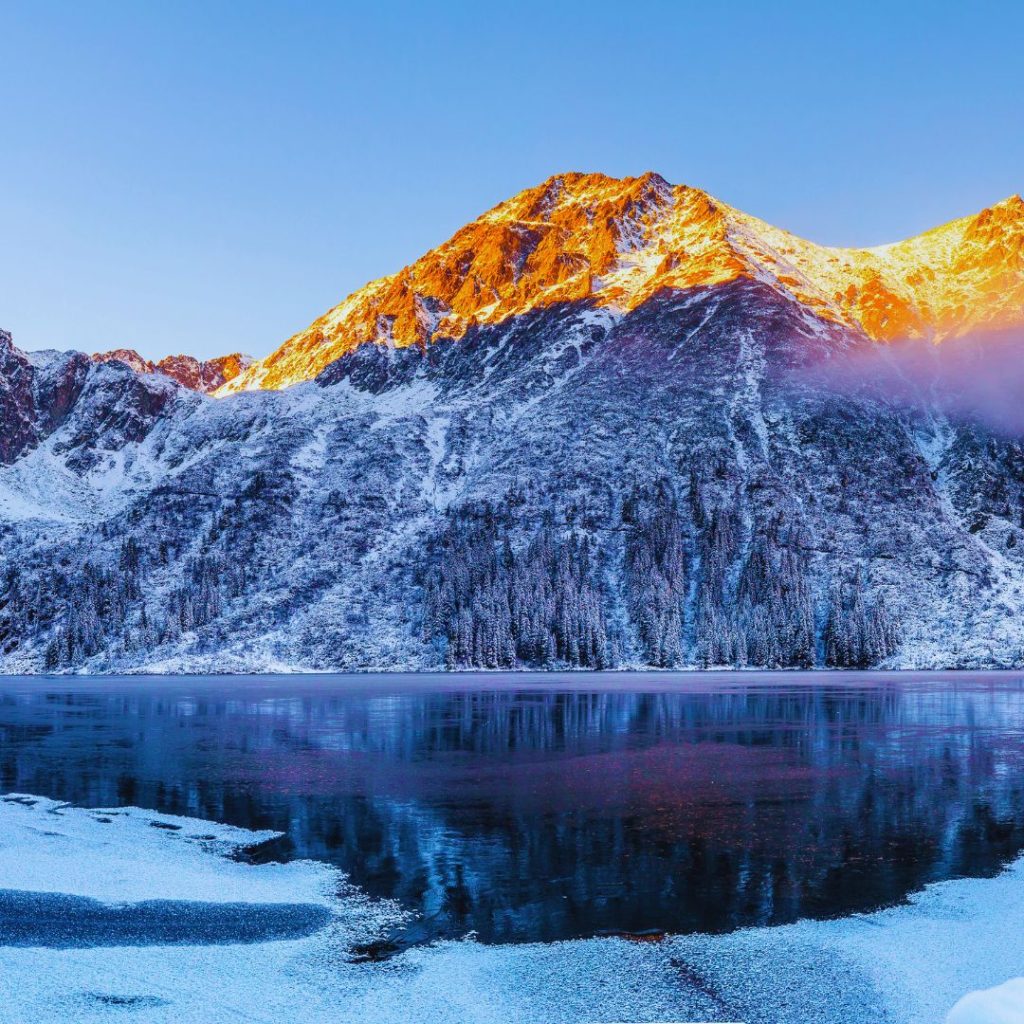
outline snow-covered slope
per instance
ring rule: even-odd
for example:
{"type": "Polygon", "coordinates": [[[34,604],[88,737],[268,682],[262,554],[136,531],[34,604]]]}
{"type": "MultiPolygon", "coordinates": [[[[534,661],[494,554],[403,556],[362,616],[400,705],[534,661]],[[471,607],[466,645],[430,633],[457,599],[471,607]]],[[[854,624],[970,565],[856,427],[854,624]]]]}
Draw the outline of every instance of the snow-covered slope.
{"type": "Polygon", "coordinates": [[[238,375],[243,390],[214,399],[116,360],[100,364],[75,354],[26,357],[0,336],[0,671],[562,666],[815,665],[971,666],[1024,664],[1024,448],[926,395],[913,404],[853,380],[838,388],[820,369],[877,349],[877,291],[836,292],[836,275],[879,275],[936,334],[957,334],[979,324],[1020,324],[1019,200],[903,245],[858,253],[818,249],[654,176],[619,181],[565,175],[496,208],[409,270],[364,290],[267,360],[238,375]],[[934,276],[909,280],[925,246],[934,276]]]}

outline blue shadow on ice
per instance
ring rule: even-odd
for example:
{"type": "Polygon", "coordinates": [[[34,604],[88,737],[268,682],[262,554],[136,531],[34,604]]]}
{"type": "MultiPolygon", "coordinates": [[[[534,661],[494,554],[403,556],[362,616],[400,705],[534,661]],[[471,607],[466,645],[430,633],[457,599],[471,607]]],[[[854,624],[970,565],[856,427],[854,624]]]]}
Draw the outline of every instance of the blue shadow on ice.
{"type": "Polygon", "coordinates": [[[0,889],[0,946],[64,948],[136,945],[253,943],[305,937],[325,927],[332,917],[327,908],[312,904],[288,904],[218,903],[160,900],[114,905],[79,896],[0,889]]]}

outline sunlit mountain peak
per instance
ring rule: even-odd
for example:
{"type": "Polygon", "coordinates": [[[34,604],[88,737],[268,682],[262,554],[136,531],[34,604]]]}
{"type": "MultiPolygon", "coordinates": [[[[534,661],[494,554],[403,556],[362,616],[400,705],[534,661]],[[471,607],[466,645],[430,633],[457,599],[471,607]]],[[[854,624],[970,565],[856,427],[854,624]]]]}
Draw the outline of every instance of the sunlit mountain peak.
{"type": "Polygon", "coordinates": [[[258,388],[278,389],[311,378],[348,351],[369,343],[398,348],[460,339],[473,326],[494,324],[560,303],[589,303],[622,313],[636,308],[660,291],[715,287],[741,277],[761,281],[824,318],[882,341],[914,336],[938,340],[976,330],[1024,324],[1024,204],[1019,195],[905,241],[871,248],[835,248],[812,243],[733,208],[695,187],[671,185],[653,171],[637,177],[612,178],[602,174],[561,173],[498,204],[398,273],[369,283],[228,383],[218,393],[258,388]]]}

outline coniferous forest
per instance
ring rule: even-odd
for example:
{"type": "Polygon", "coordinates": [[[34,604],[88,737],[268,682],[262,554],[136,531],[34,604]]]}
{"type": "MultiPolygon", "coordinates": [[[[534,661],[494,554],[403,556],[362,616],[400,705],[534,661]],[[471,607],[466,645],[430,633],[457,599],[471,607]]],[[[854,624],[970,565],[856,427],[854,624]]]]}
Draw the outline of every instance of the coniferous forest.
{"type": "Polygon", "coordinates": [[[602,669],[636,662],[661,668],[730,666],[768,668],[863,668],[878,664],[897,650],[900,627],[862,574],[834,582],[823,601],[815,601],[811,568],[800,533],[775,520],[742,546],[740,526],[726,509],[705,515],[697,502],[678,502],[665,483],[628,495],[622,502],[618,528],[602,534],[615,540],[603,544],[572,522],[554,526],[554,516],[514,544],[511,537],[514,515],[509,507],[489,505],[450,516],[424,577],[423,637],[443,651],[447,668],[567,667],[602,669]]]}

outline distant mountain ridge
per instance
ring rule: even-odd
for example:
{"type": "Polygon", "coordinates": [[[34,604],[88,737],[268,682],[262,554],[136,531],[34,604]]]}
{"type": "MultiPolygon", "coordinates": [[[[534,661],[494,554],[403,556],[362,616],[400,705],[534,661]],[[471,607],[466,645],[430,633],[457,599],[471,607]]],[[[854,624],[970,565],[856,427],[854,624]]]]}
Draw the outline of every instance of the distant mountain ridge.
{"type": "Polygon", "coordinates": [[[925,353],[972,345],[973,359],[993,359],[986,332],[1001,329],[1000,353],[1013,355],[1024,314],[1019,198],[908,241],[869,250],[822,249],[654,175],[622,180],[563,174],[496,207],[404,271],[364,288],[264,361],[213,368],[238,374],[211,394],[199,363],[174,376],[127,351],[99,361],[76,352],[24,354],[0,331],[0,672],[194,671],[483,668],[980,667],[1024,665],[1024,446],[1014,430],[997,431],[927,386],[911,402],[858,376],[822,374],[884,351],[879,343],[910,335],[925,353]]]}
{"type": "Polygon", "coordinates": [[[251,356],[235,353],[202,361],[187,355],[172,355],[155,362],[146,359],[133,349],[117,349],[107,352],[93,354],[92,359],[97,362],[107,362],[117,360],[126,364],[137,373],[161,373],[173,379],[186,388],[203,393],[212,393],[245,371],[254,361],[251,356]]]}

